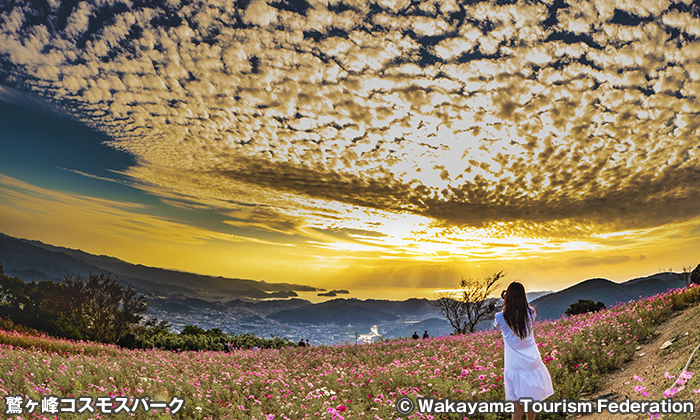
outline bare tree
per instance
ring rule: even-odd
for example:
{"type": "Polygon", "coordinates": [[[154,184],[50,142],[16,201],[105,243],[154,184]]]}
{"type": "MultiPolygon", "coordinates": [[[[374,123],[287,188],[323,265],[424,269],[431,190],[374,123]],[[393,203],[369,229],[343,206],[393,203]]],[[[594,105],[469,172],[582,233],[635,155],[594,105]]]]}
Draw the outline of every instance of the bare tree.
{"type": "Polygon", "coordinates": [[[502,270],[489,277],[478,279],[471,278],[467,279],[462,278],[460,284],[461,290],[453,292],[445,292],[437,294],[436,299],[430,303],[439,310],[442,316],[446,318],[457,334],[462,334],[474,331],[479,322],[492,319],[495,313],[503,306],[500,299],[488,298],[498,285],[498,281],[506,275],[502,270]]]}

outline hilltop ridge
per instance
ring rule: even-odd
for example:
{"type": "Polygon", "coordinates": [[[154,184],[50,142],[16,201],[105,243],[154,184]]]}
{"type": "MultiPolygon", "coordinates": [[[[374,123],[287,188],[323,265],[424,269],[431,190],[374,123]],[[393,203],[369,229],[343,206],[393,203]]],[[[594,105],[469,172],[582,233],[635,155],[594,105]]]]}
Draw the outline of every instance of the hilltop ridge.
{"type": "MultiPolygon", "coordinates": [[[[136,291],[145,295],[149,304],[149,315],[168,321],[179,328],[186,324],[199,325],[205,328],[220,328],[226,332],[251,333],[261,336],[276,334],[296,337],[301,336],[326,344],[353,338],[355,333],[368,334],[375,325],[382,336],[391,337],[410,335],[417,329],[429,330],[430,336],[447,335],[453,331],[430,304],[429,300],[416,298],[398,301],[372,299],[338,298],[318,303],[298,298],[297,291],[323,290],[303,285],[208,276],[129,263],[110,256],[89,254],[83,251],[49,245],[36,241],[14,238],[0,233],[0,259],[8,275],[18,277],[25,281],[58,281],[65,275],[86,275],[90,272],[112,274],[122,284],[133,286],[136,291]]],[[[685,285],[674,273],[658,273],[617,283],[601,278],[588,279],[557,292],[533,292],[538,297],[530,302],[538,309],[538,319],[559,319],[571,304],[583,299],[601,301],[608,307],[614,304],[652,295],[685,285]]],[[[492,327],[488,320],[476,326],[479,331],[492,327]]]]}
{"type": "Polygon", "coordinates": [[[608,307],[616,304],[650,296],[673,289],[685,286],[684,282],[673,273],[658,273],[645,277],[636,278],[622,283],[616,283],[604,278],[595,278],[586,280],[564,289],[541,297],[530,302],[537,310],[538,319],[542,320],[559,318],[564,314],[571,304],[583,299],[601,301],[608,307]]]}
{"type": "Polygon", "coordinates": [[[246,279],[217,277],[128,263],[110,256],[89,254],[84,251],[50,245],[38,241],[16,238],[0,233],[0,261],[4,266],[6,274],[18,277],[25,281],[59,281],[66,275],[76,276],[81,275],[86,276],[89,272],[115,275],[120,283],[133,286],[135,290],[150,298],[167,297],[179,293],[188,297],[209,300],[213,298],[220,299],[251,298],[258,299],[296,297],[296,291],[324,291],[324,289],[299,284],[283,283],[274,283],[246,279]]]}

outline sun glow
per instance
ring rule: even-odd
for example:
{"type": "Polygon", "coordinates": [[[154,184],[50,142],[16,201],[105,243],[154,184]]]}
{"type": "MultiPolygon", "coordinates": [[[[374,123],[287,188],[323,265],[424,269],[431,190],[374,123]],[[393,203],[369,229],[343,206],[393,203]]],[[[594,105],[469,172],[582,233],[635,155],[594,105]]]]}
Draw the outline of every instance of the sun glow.
{"type": "Polygon", "coordinates": [[[0,126],[0,170],[6,171],[20,154],[28,158],[8,176],[60,188],[63,194],[11,191],[5,178],[0,222],[18,235],[116,253],[142,262],[215,272],[217,266],[235,276],[286,277],[291,266],[296,276],[327,269],[373,286],[378,279],[404,284],[408,277],[422,288],[447,279],[430,271],[439,264],[455,270],[486,270],[508,263],[526,272],[551,270],[547,281],[557,281],[555,270],[622,272],[669,258],[681,260],[697,249],[700,200],[698,130],[699,100],[697,22],[692,8],[659,1],[639,19],[632,7],[598,0],[565,9],[551,2],[455,2],[353,1],[351,7],[315,2],[193,0],[146,7],[140,2],[122,2],[116,10],[109,2],[22,2],[0,17],[0,55],[4,61],[0,100],[34,104],[51,102],[107,139],[104,145],[128,156],[118,170],[83,142],[55,141],[69,159],[59,166],[76,181],[53,180],[54,159],[37,159],[39,153],[18,147],[31,137],[6,118],[0,126]],[[107,168],[120,176],[119,190],[105,174],[107,168]]]}

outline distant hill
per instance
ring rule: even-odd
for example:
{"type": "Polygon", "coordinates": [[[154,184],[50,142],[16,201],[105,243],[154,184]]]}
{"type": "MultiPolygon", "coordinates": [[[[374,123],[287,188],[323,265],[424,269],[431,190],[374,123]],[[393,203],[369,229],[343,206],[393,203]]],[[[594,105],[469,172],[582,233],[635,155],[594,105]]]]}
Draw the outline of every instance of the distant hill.
{"type": "Polygon", "coordinates": [[[527,292],[526,295],[528,302],[531,302],[545,295],[553,293],[553,291],[537,291],[533,292],[527,292]]]}
{"type": "Polygon", "coordinates": [[[231,308],[255,308],[270,312],[285,309],[295,309],[312,305],[312,303],[304,299],[292,298],[294,299],[284,299],[282,300],[278,299],[255,302],[249,302],[238,299],[227,302],[226,305],[231,308]]]}
{"type": "Polygon", "coordinates": [[[376,324],[376,323],[396,320],[397,316],[388,312],[375,310],[366,310],[350,303],[343,303],[321,308],[313,308],[317,310],[309,310],[289,309],[276,312],[267,316],[267,318],[274,319],[282,323],[297,324],[310,324],[314,325],[323,324],[376,324]]]}
{"type": "MultiPolygon", "coordinates": [[[[427,299],[409,299],[404,301],[339,299],[313,304],[306,300],[296,298],[296,291],[325,291],[311,286],[209,276],[131,264],[113,257],[93,255],[79,250],[63,248],[0,234],[0,260],[7,274],[28,281],[59,281],[65,275],[86,275],[90,272],[112,274],[123,284],[130,285],[147,297],[150,307],[167,313],[196,315],[201,310],[217,311],[242,317],[261,316],[287,324],[377,324],[385,322],[403,323],[405,319],[421,319],[425,322],[440,317],[427,299]]],[[[601,301],[607,306],[660,293],[672,288],[683,287],[684,283],[673,273],[659,273],[647,277],[637,278],[621,283],[616,283],[606,279],[589,279],[558,292],[534,292],[529,295],[532,305],[538,309],[538,319],[558,319],[574,303],[581,299],[601,301]]],[[[406,324],[408,328],[430,330],[438,325],[406,324]]],[[[477,330],[490,328],[490,321],[478,324],[477,330]]],[[[405,332],[402,327],[389,332],[401,337],[405,332]]],[[[334,290],[328,293],[345,293],[345,290],[334,290]]]]}
{"type": "Polygon", "coordinates": [[[684,282],[673,273],[659,273],[651,276],[633,279],[622,283],[616,283],[606,279],[599,278],[586,280],[563,290],[546,295],[534,300],[530,303],[537,309],[538,314],[537,319],[541,320],[548,319],[556,319],[562,316],[571,304],[581,299],[592,300],[596,302],[601,301],[608,307],[621,302],[625,302],[654,295],[668,290],[685,286],[684,282]]]}
{"type": "MultiPolygon", "coordinates": [[[[322,291],[325,290],[303,285],[285,283],[270,283],[263,281],[208,276],[191,273],[132,264],[109,256],[98,256],[78,250],[47,245],[41,242],[15,238],[0,233],[0,261],[8,275],[18,277],[25,281],[59,281],[66,275],[75,276],[79,275],[86,276],[91,272],[99,274],[111,274],[123,284],[131,285],[139,292],[152,299],[167,297],[178,293],[189,298],[198,298],[211,301],[213,297],[220,299],[247,298],[260,299],[293,297],[298,295],[294,291],[322,291]]],[[[174,307],[184,308],[179,306],[182,302],[168,302],[174,307]]]]}
{"type": "Polygon", "coordinates": [[[283,323],[294,324],[338,324],[342,325],[351,324],[374,324],[387,321],[393,321],[402,316],[427,316],[437,314],[427,299],[413,299],[403,301],[343,299],[335,299],[324,302],[292,309],[286,309],[271,313],[267,317],[283,323]]]}
{"type": "Polygon", "coordinates": [[[242,300],[238,298],[223,303],[194,298],[190,298],[180,293],[177,293],[165,298],[147,298],[149,307],[154,309],[168,312],[174,314],[183,314],[196,312],[203,309],[228,312],[239,315],[244,314],[257,313],[265,315],[285,309],[294,309],[306,307],[313,304],[307,300],[295,298],[289,299],[275,299],[254,301],[248,300],[242,300]]]}

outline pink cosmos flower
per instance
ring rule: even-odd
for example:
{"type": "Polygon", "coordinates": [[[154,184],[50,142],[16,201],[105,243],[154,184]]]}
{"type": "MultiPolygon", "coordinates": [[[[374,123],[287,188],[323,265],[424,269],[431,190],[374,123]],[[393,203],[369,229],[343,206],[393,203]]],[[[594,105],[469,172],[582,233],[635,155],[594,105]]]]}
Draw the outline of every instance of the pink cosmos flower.
{"type": "Polygon", "coordinates": [[[644,380],[643,378],[637,375],[634,375],[633,378],[638,381],[640,381],[640,382],[644,380]]]}
{"type": "Polygon", "coordinates": [[[328,413],[331,414],[333,420],[344,420],[344,417],[340,414],[338,410],[330,407],[326,409],[328,413]]]}
{"type": "Polygon", "coordinates": [[[675,375],[670,375],[669,372],[666,372],[664,375],[665,378],[667,379],[671,379],[675,377],[675,375]]]}
{"type": "Polygon", "coordinates": [[[663,394],[664,396],[668,398],[672,398],[678,391],[678,389],[674,388],[668,389],[665,390],[663,394]]]}

